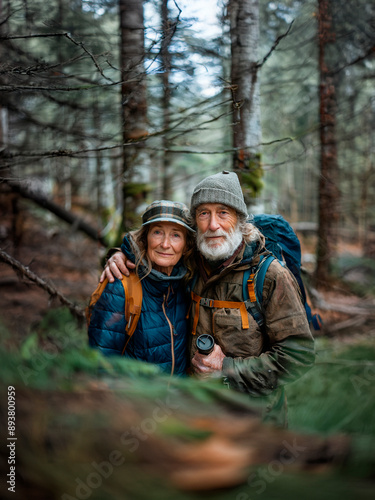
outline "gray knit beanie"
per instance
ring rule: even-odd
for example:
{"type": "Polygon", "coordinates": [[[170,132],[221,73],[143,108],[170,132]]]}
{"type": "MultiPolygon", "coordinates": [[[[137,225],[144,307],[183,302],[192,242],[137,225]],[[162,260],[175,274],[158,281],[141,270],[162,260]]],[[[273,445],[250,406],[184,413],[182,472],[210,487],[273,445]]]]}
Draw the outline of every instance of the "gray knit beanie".
{"type": "Polygon", "coordinates": [[[223,171],[223,172],[210,176],[201,181],[195,188],[192,196],[190,209],[192,217],[195,218],[195,213],[196,209],[200,204],[207,203],[220,203],[233,208],[239,213],[247,217],[248,213],[240,183],[236,173],[227,171],[223,171]]]}

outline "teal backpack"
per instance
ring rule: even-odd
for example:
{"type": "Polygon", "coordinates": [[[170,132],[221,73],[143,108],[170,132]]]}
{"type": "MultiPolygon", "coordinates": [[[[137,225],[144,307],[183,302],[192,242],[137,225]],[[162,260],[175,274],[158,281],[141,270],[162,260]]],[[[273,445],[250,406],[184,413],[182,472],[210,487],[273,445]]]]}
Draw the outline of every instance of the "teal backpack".
{"type": "Polygon", "coordinates": [[[266,249],[272,253],[268,256],[264,256],[257,266],[248,270],[244,273],[243,288],[243,294],[246,307],[260,326],[263,327],[262,295],[265,276],[271,262],[276,259],[290,270],[294,276],[300,288],[307,317],[309,324],[316,330],[320,330],[322,326],[322,321],[319,314],[312,314],[311,308],[307,300],[305,287],[301,275],[301,246],[298,238],[291,226],[281,215],[257,214],[248,219],[249,222],[256,226],[265,237],[265,243],[266,249]]]}

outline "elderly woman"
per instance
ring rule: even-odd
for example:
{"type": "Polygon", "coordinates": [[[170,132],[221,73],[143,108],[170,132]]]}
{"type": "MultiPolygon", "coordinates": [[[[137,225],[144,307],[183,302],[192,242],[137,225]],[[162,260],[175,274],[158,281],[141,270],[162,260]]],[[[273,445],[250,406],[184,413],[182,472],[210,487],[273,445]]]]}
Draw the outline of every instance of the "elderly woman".
{"type": "Polygon", "coordinates": [[[140,229],[125,235],[121,249],[126,257],[136,264],[136,272],[141,281],[143,298],[140,317],[133,335],[128,339],[125,330],[125,303],[133,297],[126,297],[124,288],[118,279],[108,283],[92,310],[88,331],[90,347],[99,348],[104,354],[117,354],[156,364],[167,373],[181,375],[187,372],[187,344],[188,328],[186,316],[189,299],[186,295],[186,284],[193,274],[191,261],[194,245],[194,232],[189,223],[189,210],[184,204],[162,200],[154,202],[148,206],[142,218],[143,223],[140,229]]]}

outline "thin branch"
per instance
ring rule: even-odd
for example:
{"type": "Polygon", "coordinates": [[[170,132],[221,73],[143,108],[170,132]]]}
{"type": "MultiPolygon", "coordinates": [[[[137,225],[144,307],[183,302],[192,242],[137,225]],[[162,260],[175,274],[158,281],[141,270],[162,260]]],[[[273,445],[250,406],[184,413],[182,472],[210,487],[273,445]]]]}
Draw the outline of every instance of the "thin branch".
{"type": "Polygon", "coordinates": [[[278,37],[273,44],[271,48],[267,54],[265,56],[261,62],[257,63],[256,67],[258,68],[262,67],[271,55],[276,49],[282,39],[288,36],[294,22],[294,19],[290,24],[286,32],[278,37]]]}
{"type": "Polygon", "coordinates": [[[114,82],[102,72],[103,71],[97,62],[94,56],[85,46],[83,42],[78,42],[67,32],[62,33],[49,33],[41,34],[19,35],[4,35],[0,36],[0,40],[9,40],[22,39],[37,38],[44,37],[42,38],[59,37],[64,37],[71,41],[74,44],[82,49],[91,59],[99,72],[102,76],[104,78],[109,81],[114,82]]]}
{"type": "Polygon", "coordinates": [[[339,68],[331,73],[332,75],[336,75],[341,72],[341,71],[362,61],[374,55],[375,55],[375,45],[373,45],[361,56],[358,57],[350,62],[339,68]]]}
{"type": "MultiPolygon", "coordinates": [[[[85,153],[90,153],[108,151],[144,142],[148,139],[159,135],[165,131],[160,131],[138,139],[132,142],[121,144],[117,144],[110,146],[106,146],[77,150],[71,150],[65,149],[53,150],[45,152],[28,152],[12,153],[4,152],[2,157],[9,160],[14,158],[18,158],[22,157],[27,158],[44,158],[61,157],[82,158],[85,153]]],[[[231,154],[238,150],[235,148],[225,149],[221,149],[213,151],[208,151],[192,149],[169,149],[145,146],[145,150],[154,151],[160,151],[178,154],[199,154],[210,155],[231,154]]],[[[266,142],[259,143],[262,146],[268,146],[278,143],[299,141],[298,137],[285,137],[266,142]]],[[[3,164],[0,168],[0,170],[14,166],[14,162],[7,164],[3,164]]],[[[110,158],[117,158],[118,156],[111,155],[110,158]]],[[[191,130],[198,130],[195,128],[191,130]]]]}
{"type": "Polygon", "coordinates": [[[48,92],[57,91],[64,91],[64,92],[88,90],[98,88],[103,88],[110,87],[123,84],[123,81],[112,82],[104,84],[102,83],[97,83],[73,87],[41,86],[12,85],[4,85],[0,86],[0,91],[7,92],[17,92],[21,90],[36,91],[50,91],[48,92]]]}
{"type": "Polygon", "coordinates": [[[177,8],[179,12],[176,18],[176,21],[180,21],[180,16],[182,12],[181,8],[179,6],[176,1],[177,0],[174,0],[175,7],[177,8]]]}
{"type": "Polygon", "coordinates": [[[54,69],[61,67],[64,65],[71,64],[75,62],[79,61],[85,56],[82,54],[74,57],[63,62],[54,63],[49,65],[45,63],[37,62],[35,65],[24,68],[18,66],[11,68],[8,62],[8,66],[3,66],[4,69],[0,70],[0,75],[11,75],[15,74],[20,75],[27,75],[34,74],[38,72],[49,72],[54,69]]]}
{"type": "Polygon", "coordinates": [[[203,126],[213,122],[218,121],[221,117],[226,116],[231,113],[229,111],[225,111],[225,112],[210,119],[208,119],[194,126],[189,129],[186,129],[180,132],[178,132],[169,140],[173,140],[180,136],[193,131],[204,130],[206,129],[203,126]]]}
{"type": "Polygon", "coordinates": [[[68,40],[69,40],[77,46],[81,47],[86,54],[90,57],[97,69],[104,79],[105,79],[113,83],[113,80],[105,75],[103,71],[97,62],[96,59],[92,53],[87,49],[83,43],[84,42],[78,42],[75,40],[73,38],[69,33],[64,34],[68,40]]]}
{"type": "MultiPolygon", "coordinates": [[[[65,134],[67,134],[67,130],[60,126],[60,122],[56,123],[53,121],[47,122],[43,122],[39,120],[32,113],[20,108],[14,103],[10,103],[6,105],[10,111],[20,113],[18,114],[23,115],[24,119],[30,124],[32,124],[44,131],[48,129],[65,134]]],[[[110,140],[110,136],[106,137],[102,135],[95,135],[85,134],[82,130],[77,127],[72,126],[69,130],[69,135],[76,137],[80,137],[86,139],[92,139],[99,140],[104,142],[110,140]]],[[[87,108],[84,108],[78,104],[73,103],[69,106],[73,110],[75,109],[80,110],[87,111],[87,108]]],[[[51,99],[51,101],[57,101],[49,96],[46,96],[47,99],[51,99]]],[[[62,105],[68,104],[60,101],[59,104],[62,105]]]]}
{"type": "Polygon", "coordinates": [[[0,260],[7,264],[15,270],[21,279],[28,279],[44,290],[53,298],[57,298],[63,305],[68,307],[73,316],[74,316],[81,324],[85,317],[84,310],[68,299],[51,284],[41,278],[27,267],[22,264],[0,248],[0,260]]]}
{"type": "Polygon", "coordinates": [[[39,34],[21,35],[8,35],[6,34],[0,35],[0,40],[4,40],[25,39],[33,38],[48,37],[64,37],[69,33],[65,32],[62,32],[64,33],[43,33],[39,34]]]}

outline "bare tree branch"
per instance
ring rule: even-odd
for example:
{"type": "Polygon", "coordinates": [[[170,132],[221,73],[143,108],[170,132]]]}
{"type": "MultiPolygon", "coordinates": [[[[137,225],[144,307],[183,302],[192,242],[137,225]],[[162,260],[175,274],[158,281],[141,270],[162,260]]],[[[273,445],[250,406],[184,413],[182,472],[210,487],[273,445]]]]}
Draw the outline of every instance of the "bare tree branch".
{"type": "Polygon", "coordinates": [[[20,85],[0,85],[0,91],[9,92],[17,92],[21,90],[36,91],[63,91],[67,92],[88,90],[98,88],[108,87],[112,86],[121,85],[123,81],[118,81],[105,84],[101,83],[86,84],[86,85],[72,87],[62,86],[42,86],[20,85]]]}
{"type": "Polygon", "coordinates": [[[286,32],[278,37],[273,44],[271,48],[267,54],[265,56],[262,61],[257,64],[257,68],[258,68],[262,67],[271,55],[275,50],[279,44],[281,40],[287,36],[288,36],[294,22],[294,19],[290,24],[286,32]]]}
{"type": "Polygon", "coordinates": [[[66,38],[67,38],[73,43],[78,46],[82,48],[85,53],[90,57],[97,69],[103,78],[113,83],[114,83],[112,79],[106,76],[101,68],[97,62],[95,56],[87,49],[83,43],[84,42],[77,42],[69,33],[65,33],[66,38]]]}
{"type": "Polygon", "coordinates": [[[360,62],[370,57],[375,55],[375,45],[372,45],[364,54],[360,56],[341,67],[336,70],[337,71],[332,72],[333,76],[339,73],[343,70],[360,62]]]}
{"type": "Polygon", "coordinates": [[[68,299],[51,284],[41,278],[27,267],[22,264],[0,248],[0,260],[12,267],[22,279],[28,279],[47,292],[50,296],[59,300],[62,305],[67,306],[74,317],[75,317],[81,324],[85,317],[85,313],[83,309],[68,299]]]}
{"type": "Polygon", "coordinates": [[[20,39],[37,38],[44,37],[42,38],[55,37],[65,37],[74,44],[79,47],[90,57],[101,76],[107,80],[113,82],[113,80],[106,76],[96,60],[95,56],[86,48],[83,42],[79,42],[74,39],[69,32],[64,32],[62,33],[49,33],[41,34],[19,35],[4,35],[0,36],[0,40],[11,40],[20,39]]]}

